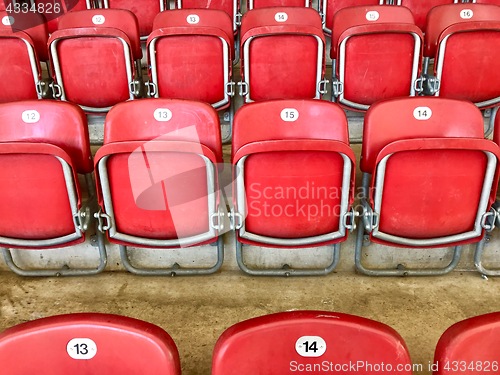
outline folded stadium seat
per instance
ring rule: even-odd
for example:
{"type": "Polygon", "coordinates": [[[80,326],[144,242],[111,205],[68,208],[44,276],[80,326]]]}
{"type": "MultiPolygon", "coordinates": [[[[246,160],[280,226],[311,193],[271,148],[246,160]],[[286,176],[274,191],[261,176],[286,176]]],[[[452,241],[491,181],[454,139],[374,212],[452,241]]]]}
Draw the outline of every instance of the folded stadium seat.
{"type": "Polygon", "coordinates": [[[236,0],[176,0],[175,3],[177,9],[210,9],[223,11],[227,13],[230,17],[233,23],[233,33],[236,34],[237,33],[241,18],[240,9],[240,1],[236,0]]]}
{"type": "Polygon", "coordinates": [[[48,83],[43,79],[40,60],[47,60],[46,44],[48,37],[47,28],[42,15],[31,13],[9,13],[5,11],[0,11],[0,47],[3,51],[0,55],[0,103],[41,98],[47,95],[49,88],[48,83]]]}
{"type": "Polygon", "coordinates": [[[41,375],[85,375],[89,374],[98,375],[120,374],[137,375],[181,375],[179,355],[176,345],[168,333],[158,326],[136,319],[111,314],[89,313],[76,313],[43,318],[20,324],[0,333],[0,363],[5,374],[16,375],[36,374],[41,375]]]}
{"type": "Polygon", "coordinates": [[[466,319],[455,324],[448,328],[440,338],[435,351],[434,363],[439,365],[433,373],[434,375],[469,374],[474,374],[497,373],[500,359],[499,355],[500,341],[500,312],[495,312],[466,319]]]}
{"type": "Polygon", "coordinates": [[[54,97],[80,105],[86,112],[95,113],[106,113],[113,105],[139,96],[141,92],[140,61],[142,54],[137,20],[133,13],[127,10],[113,9],[94,9],[68,13],[59,19],[59,29],[52,34],[48,42],[54,83],[53,87],[54,97]]]}
{"type": "Polygon", "coordinates": [[[335,14],[340,10],[344,8],[364,5],[367,6],[381,5],[385,4],[385,0],[319,0],[319,11],[321,15],[323,22],[323,28],[324,32],[328,35],[332,34],[334,18],[335,14]]]}
{"type": "Polygon", "coordinates": [[[345,8],[336,13],[334,20],[335,25],[331,47],[331,57],[333,61],[332,74],[332,99],[347,109],[359,111],[366,111],[375,101],[390,98],[417,95],[419,91],[418,86],[422,57],[423,36],[421,31],[414,23],[412,14],[407,8],[394,6],[383,5],[379,6],[365,6],[345,8]]]}
{"type": "Polygon", "coordinates": [[[153,22],[157,14],[167,9],[167,7],[164,0],[143,0],[139,1],[135,0],[103,0],[103,4],[104,8],[125,9],[132,11],[136,16],[138,20],[141,40],[146,40],[153,29],[153,22]]]}
{"type": "MultiPolygon", "coordinates": [[[[488,241],[488,238],[485,236],[478,244],[476,248],[474,259],[474,263],[476,268],[482,275],[489,276],[500,276],[500,268],[493,268],[488,266],[483,263],[483,254],[488,241]]],[[[500,145],[500,116],[496,116],[496,110],[495,113],[491,115],[495,118],[494,124],[493,141],[498,145],[500,145]]],[[[493,206],[497,210],[496,225],[500,225],[500,201],[497,196],[497,200],[493,206]]]]}
{"type": "Polygon", "coordinates": [[[396,99],[378,103],[371,107],[365,116],[361,162],[361,169],[363,173],[363,225],[359,225],[355,261],[357,269],[366,275],[435,275],[449,273],[458,263],[463,245],[480,241],[488,230],[493,230],[496,212],[490,208],[495,199],[498,182],[498,161],[500,150],[497,145],[483,137],[483,120],[480,111],[470,102],[438,98],[421,97],[396,99]],[[454,246],[453,260],[444,268],[407,269],[404,265],[398,265],[397,269],[375,269],[365,267],[362,263],[362,251],[365,229],[368,233],[370,241],[384,245],[409,248],[417,250],[454,246]]]}
{"type": "Polygon", "coordinates": [[[295,276],[329,274],[335,267],[339,259],[340,243],[346,239],[348,231],[354,229],[354,212],[350,209],[353,200],[355,161],[354,154],[349,145],[347,121],[345,114],[339,106],[329,102],[312,100],[278,100],[250,104],[240,108],[235,117],[232,148],[234,210],[230,215],[233,227],[236,231],[237,260],[240,268],[250,275],[276,275],[295,276]],[[251,268],[245,264],[242,244],[285,249],[332,245],[332,259],[327,268],[292,268],[287,264],[279,269],[262,268],[258,265],[251,268]]]}
{"type": "Polygon", "coordinates": [[[336,373],[345,374],[349,373],[374,374],[384,367],[384,371],[400,375],[411,375],[412,364],[405,342],[395,330],[383,323],[352,315],[322,311],[294,311],[273,314],[247,320],[236,324],[226,330],[217,341],[213,355],[211,375],[282,375],[294,373],[336,373]]]}
{"type": "Polygon", "coordinates": [[[248,102],[275,99],[301,99],[320,98],[326,91],[327,81],[324,80],[325,60],[325,41],[320,18],[317,11],[311,8],[285,7],[255,9],[246,13],[243,17],[241,28],[241,71],[240,94],[248,102]]]}
{"type": "Polygon", "coordinates": [[[63,1],[47,0],[29,0],[25,3],[30,5],[30,9],[36,8],[37,12],[44,15],[48,22],[47,23],[49,33],[53,33],[57,30],[60,17],[67,13],[75,11],[79,11],[96,7],[96,1],[92,0],[67,0],[63,1]]]}
{"type": "Polygon", "coordinates": [[[458,0],[396,0],[392,0],[395,4],[403,6],[409,8],[414,16],[416,25],[425,33],[426,22],[426,18],[428,13],[432,8],[436,6],[462,2],[458,0]]]}
{"type": "Polygon", "coordinates": [[[231,20],[226,13],[218,10],[200,9],[196,10],[186,9],[182,10],[172,10],[159,14],[155,19],[153,32],[148,39],[147,46],[150,71],[149,95],[153,97],[185,99],[207,102],[217,109],[227,108],[230,104],[231,98],[234,94],[234,84],[231,79],[232,75],[232,56],[234,48],[234,39],[231,20]],[[186,46],[197,46],[192,48],[186,46]]]}
{"type": "Polygon", "coordinates": [[[472,4],[453,5],[444,5],[433,8],[429,13],[427,20],[424,55],[427,62],[430,58],[434,58],[434,77],[430,77],[433,84],[429,85],[429,94],[448,98],[469,100],[475,103],[479,108],[484,109],[497,105],[500,101],[500,77],[497,73],[500,69],[500,56],[499,49],[495,47],[500,41],[500,7],[495,5],[477,4],[472,4]]]}
{"type": "Polygon", "coordinates": [[[311,7],[311,3],[310,0],[247,0],[246,7],[247,5],[247,10],[270,7],[311,7]]]}
{"type": "Polygon", "coordinates": [[[65,247],[85,241],[85,233],[91,217],[91,209],[95,202],[95,191],[92,180],[93,168],[85,113],[78,106],[51,100],[35,100],[0,104],[0,244],[8,266],[19,275],[32,276],[82,275],[99,273],[106,267],[106,255],[103,236],[98,233],[98,240],[100,260],[97,269],[69,269],[66,265],[60,270],[43,270],[21,269],[14,262],[11,252],[8,248],[24,250],[40,250],[65,247]],[[85,176],[90,197],[83,203],[78,174],[85,176]]]}
{"type": "Polygon", "coordinates": [[[100,207],[102,212],[98,215],[101,229],[106,231],[110,242],[119,244],[123,264],[129,272],[144,275],[174,275],[209,274],[217,271],[222,266],[224,245],[222,237],[219,233],[223,226],[223,205],[220,201],[218,186],[218,165],[222,164],[222,151],[218,114],[212,107],[204,103],[180,100],[158,99],[145,99],[120,104],[111,110],[106,118],[104,133],[104,145],[97,153],[95,159],[100,207]],[[217,242],[217,261],[212,267],[181,268],[176,264],[170,268],[142,268],[133,265],[129,259],[127,246],[155,249],[176,248],[209,244],[217,242]]]}

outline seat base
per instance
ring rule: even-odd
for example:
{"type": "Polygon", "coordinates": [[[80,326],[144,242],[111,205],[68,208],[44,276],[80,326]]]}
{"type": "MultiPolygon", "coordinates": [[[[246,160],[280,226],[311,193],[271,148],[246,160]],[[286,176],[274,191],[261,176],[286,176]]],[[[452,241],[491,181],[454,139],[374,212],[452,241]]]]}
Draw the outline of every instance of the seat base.
{"type": "Polygon", "coordinates": [[[331,273],[337,266],[340,256],[340,243],[333,245],[332,252],[332,261],[326,268],[312,269],[302,269],[292,268],[286,264],[281,268],[268,269],[256,268],[249,268],[244,261],[243,245],[235,236],[236,252],[236,257],[239,268],[248,275],[257,276],[287,276],[285,277],[294,276],[322,276],[331,273]]]}
{"type": "Polygon", "coordinates": [[[62,268],[60,269],[24,269],[19,267],[14,261],[12,255],[12,250],[8,248],[1,248],[6,264],[12,271],[18,275],[28,277],[43,277],[66,276],[87,276],[99,274],[104,270],[107,264],[107,254],[104,242],[104,235],[98,230],[96,230],[97,242],[99,253],[99,263],[97,268],[91,269],[62,268]]]}
{"type": "Polygon", "coordinates": [[[184,276],[207,275],[217,272],[222,266],[224,258],[224,243],[223,238],[220,234],[216,243],[217,247],[217,261],[213,266],[205,268],[181,268],[176,262],[173,267],[165,268],[141,268],[134,265],[130,261],[128,254],[127,246],[119,245],[121,261],[126,270],[131,273],[142,276],[184,276]]]}

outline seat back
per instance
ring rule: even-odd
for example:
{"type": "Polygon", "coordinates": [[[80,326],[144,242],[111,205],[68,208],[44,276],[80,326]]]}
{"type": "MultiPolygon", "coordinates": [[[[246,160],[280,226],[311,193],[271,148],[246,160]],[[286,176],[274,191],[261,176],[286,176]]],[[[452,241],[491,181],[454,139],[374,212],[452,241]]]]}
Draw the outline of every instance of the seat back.
{"type": "Polygon", "coordinates": [[[320,98],[322,93],[320,86],[323,79],[325,66],[325,40],[322,30],[321,19],[316,10],[309,8],[287,7],[268,8],[256,9],[249,11],[243,16],[241,30],[241,74],[247,86],[247,91],[244,95],[246,102],[274,99],[299,99],[320,98]]]}
{"type": "Polygon", "coordinates": [[[416,80],[419,76],[422,57],[423,34],[414,23],[412,14],[406,7],[382,6],[365,6],[345,8],[336,13],[334,20],[335,26],[332,37],[331,58],[336,60],[335,77],[342,85],[342,89],[338,95],[338,103],[349,109],[358,110],[367,110],[371,104],[378,100],[404,96],[414,96],[416,92],[415,86],[416,80]]]}
{"type": "Polygon", "coordinates": [[[76,173],[86,174],[93,171],[85,114],[79,108],[68,103],[61,103],[49,100],[8,103],[0,104],[0,212],[0,243],[11,247],[24,248],[39,248],[63,246],[83,241],[84,238],[73,217],[81,207],[79,185],[76,173]]]}
{"type": "Polygon", "coordinates": [[[238,28],[237,16],[239,12],[239,6],[240,2],[237,0],[176,0],[176,5],[177,9],[209,9],[220,10],[226,12],[229,16],[233,22],[233,31],[235,35],[238,28]]]}
{"type": "Polygon", "coordinates": [[[139,23],[140,36],[144,39],[153,31],[153,22],[156,16],[161,12],[165,11],[167,8],[163,0],[148,0],[146,1],[142,0],[139,2],[135,0],[104,0],[103,4],[104,8],[123,9],[129,10],[136,15],[139,23]]]}
{"type": "Polygon", "coordinates": [[[97,177],[101,208],[111,219],[111,229],[107,232],[111,242],[123,244],[138,244],[147,247],[172,247],[213,242],[218,234],[211,224],[211,216],[216,212],[218,200],[216,163],[222,163],[222,151],[218,116],[214,109],[207,104],[195,102],[163,99],[145,99],[138,101],[119,104],[109,112],[105,124],[104,145],[96,155],[97,177]]]}
{"type": "Polygon", "coordinates": [[[95,375],[113,374],[148,375],[158,374],[173,375],[181,375],[179,355],[175,343],[169,335],[158,326],[135,319],[116,315],[92,313],[78,313],[44,318],[17,325],[0,334],[0,360],[4,372],[13,375],[18,375],[34,373],[42,375],[58,375],[67,374],[82,375],[91,373],[95,375]]]}
{"type": "Polygon", "coordinates": [[[372,364],[383,364],[392,369],[395,374],[411,374],[411,360],[405,344],[399,334],[387,325],[371,320],[351,315],[320,311],[294,311],[263,316],[238,323],[227,329],[218,340],[214,351],[212,365],[212,375],[223,375],[232,374],[249,375],[257,373],[263,375],[283,375],[295,372],[302,373],[318,373],[325,372],[371,374],[377,373],[372,364]]]}
{"type": "Polygon", "coordinates": [[[332,34],[334,19],[335,14],[342,9],[349,7],[360,6],[364,5],[367,6],[381,5],[386,2],[383,0],[319,0],[320,11],[323,16],[323,22],[324,20],[323,29],[328,35],[332,34]]]}
{"type": "Polygon", "coordinates": [[[65,14],[70,12],[79,11],[87,9],[90,9],[94,7],[94,0],[82,0],[60,1],[54,2],[54,0],[29,0],[32,2],[32,6],[36,7],[37,12],[44,15],[47,21],[47,26],[50,34],[54,32],[59,28],[58,24],[61,17],[65,14]]]}
{"type": "Polygon", "coordinates": [[[47,60],[46,46],[48,37],[47,29],[44,20],[43,16],[33,13],[9,13],[5,11],[0,11],[0,45],[4,53],[0,54],[0,103],[13,101],[34,99],[42,97],[37,92],[37,85],[41,77],[41,70],[39,60],[47,60]]]}
{"type": "Polygon", "coordinates": [[[234,203],[237,211],[246,218],[238,233],[241,242],[282,247],[293,246],[297,247],[325,243],[337,243],[346,238],[346,227],[342,219],[352,203],[354,159],[349,143],[346,116],[336,104],[320,101],[308,100],[279,100],[252,104],[241,108],[235,116],[232,148],[232,163],[235,168],[234,203]]]}
{"type": "Polygon", "coordinates": [[[483,138],[483,120],[480,112],[472,103],[453,100],[430,98],[406,98],[377,103],[367,112],[364,125],[361,171],[373,175],[370,191],[371,204],[380,222],[371,234],[375,242],[411,247],[442,247],[474,242],[483,236],[483,216],[490,208],[495,198],[498,179],[498,146],[483,138]]]}
{"type": "Polygon", "coordinates": [[[155,97],[196,100],[209,103],[216,108],[226,108],[230,103],[230,87],[234,44],[231,19],[225,12],[211,9],[180,9],[161,13],[156,18],[154,24],[154,31],[148,39],[148,55],[150,66],[150,77],[155,86],[155,97]],[[185,48],[189,45],[196,45],[196,48],[185,48]]]}
{"type": "Polygon", "coordinates": [[[500,57],[498,49],[490,47],[500,43],[500,7],[495,5],[477,4],[468,4],[445,5],[433,8],[429,14],[427,21],[426,46],[425,55],[435,59],[434,75],[440,80],[440,87],[435,95],[457,99],[471,100],[481,108],[491,107],[500,101],[500,78],[497,73],[500,68],[500,57]]]}
{"type": "Polygon", "coordinates": [[[309,0],[252,0],[247,0],[247,10],[270,7],[310,7],[311,5],[309,0]]]}
{"type": "Polygon", "coordinates": [[[425,32],[426,23],[426,19],[427,15],[432,8],[441,5],[451,4],[457,2],[457,0],[397,0],[397,5],[401,5],[405,7],[409,8],[414,16],[416,25],[425,32]]]}
{"type": "Polygon", "coordinates": [[[115,9],[95,9],[69,13],[59,20],[59,30],[52,34],[49,43],[50,54],[53,70],[53,76],[58,88],[55,93],[56,97],[81,105],[87,112],[106,112],[115,104],[129,99],[133,99],[136,93],[133,84],[136,78],[136,73],[133,61],[142,57],[137,19],[131,11],[115,9]]]}
{"type": "Polygon", "coordinates": [[[439,363],[438,369],[432,373],[435,375],[455,374],[459,371],[465,373],[485,373],[498,370],[498,352],[500,345],[500,336],[498,333],[500,329],[500,313],[495,312],[488,314],[474,317],[458,322],[447,329],[440,338],[437,345],[434,358],[434,363],[439,363]]]}

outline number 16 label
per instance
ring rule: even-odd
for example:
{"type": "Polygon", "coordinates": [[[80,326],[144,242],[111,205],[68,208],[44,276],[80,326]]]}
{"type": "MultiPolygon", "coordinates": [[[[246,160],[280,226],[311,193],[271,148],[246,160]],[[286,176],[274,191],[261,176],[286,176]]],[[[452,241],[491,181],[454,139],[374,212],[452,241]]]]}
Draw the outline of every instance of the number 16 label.
{"type": "Polygon", "coordinates": [[[298,354],[303,357],[319,357],[323,355],[326,351],[327,346],[325,340],[318,336],[303,336],[296,341],[295,348],[298,354]]]}
{"type": "Polygon", "coordinates": [[[86,338],[75,338],[70,340],[67,346],[67,352],[70,357],[76,360],[85,360],[92,359],[97,353],[97,348],[96,344],[93,340],[86,338]]]}

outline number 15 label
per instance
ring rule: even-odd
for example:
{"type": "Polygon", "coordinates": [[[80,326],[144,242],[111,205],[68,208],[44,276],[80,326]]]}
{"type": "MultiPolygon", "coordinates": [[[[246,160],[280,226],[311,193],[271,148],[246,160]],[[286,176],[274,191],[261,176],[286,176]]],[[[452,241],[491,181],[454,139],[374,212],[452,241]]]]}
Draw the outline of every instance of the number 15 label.
{"type": "Polygon", "coordinates": [[[318,336],[304,336],[299,338],[296,342],[295,347],[297,353],[303,357],[319,357],[323,355],[326,351],[327,346],[325,340],[318,336]]]}

